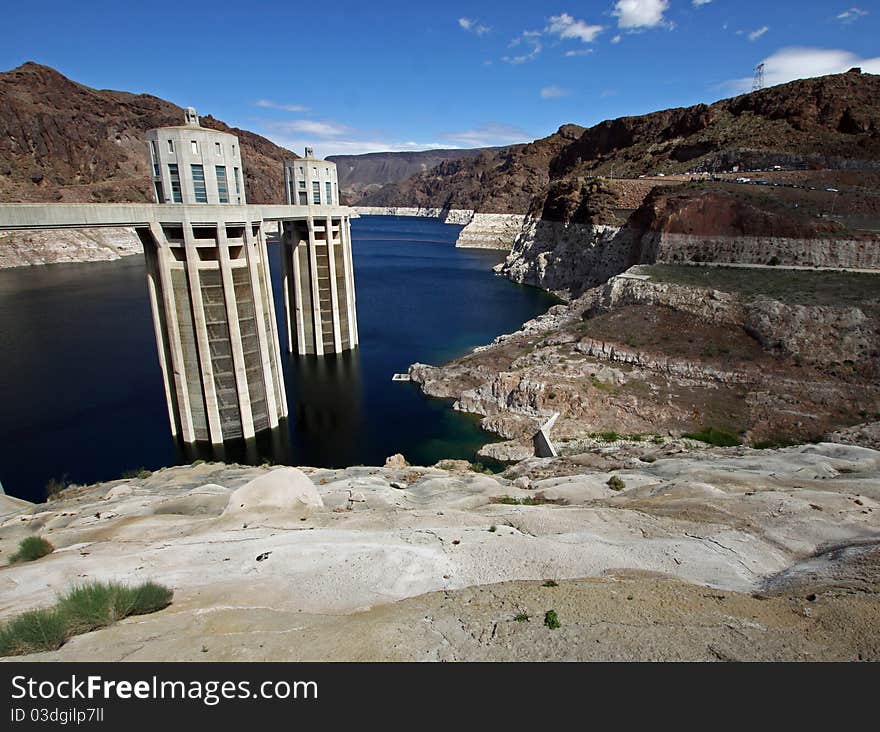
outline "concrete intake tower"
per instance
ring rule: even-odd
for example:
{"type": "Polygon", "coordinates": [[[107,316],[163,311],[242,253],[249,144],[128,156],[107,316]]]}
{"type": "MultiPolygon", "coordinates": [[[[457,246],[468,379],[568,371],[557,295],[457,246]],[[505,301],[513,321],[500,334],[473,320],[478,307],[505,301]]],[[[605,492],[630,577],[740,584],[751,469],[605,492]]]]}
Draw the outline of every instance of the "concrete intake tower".
{"type": "Polygon", "coordinates": [[[309,354],[322,355],[342,352],[357,347],[358,339],[350,228],[350,214],[344,210],[333,211],[331,207],[338,204],[338,186],[336,164],[324,160],[314,159],[312,148],[306,148],[304,158],[285,161],[285,187],[288,204],[308,207],[309,215],[303,220],[283,222],[281,231],[284,299],[287,319],[288,350],[303,355],[309,354]]]}
{"type": "Polygon", "coordinates": [[[252,205],[247,203],[239,141],[234,135],[201,127],[194,109],[188,108],[183,125],[150,130],[147,134],[154,204],[0,204],[0,230],[18,230],[130,226],[135,229],[144,247],[148,291],[172,434],[186,444],[208,442],[218,446],[227,441],[254,438],[257,433],[278,427],[288,411],[268,257],[266,222],[278,223],[282,241],[283,293],[289,349],[299,354],[332,355],[358,346],[350,225],[352,210],[339,204],[335,164],[307,156],[283,162],[287,204],[252,205]]]}
{"type": "Polygon", "coordinates": [[[247,220],[234,224],[206,220],[198,215],[198,204],[247,204],[241,178],[243,170],[236,136],[200,127],[194,110],[189,108],[184,126],[153,129],[148,134],[155,197],[158,204],[183,204],[188,213],[179,225],[157,224],[137,230],[145,251],[149,293],[172,430],[187,443],[206,441],[218,444],[230,439],[254,437],[257,432],[276,427],[288,413],[262,221],[247,220]]]}

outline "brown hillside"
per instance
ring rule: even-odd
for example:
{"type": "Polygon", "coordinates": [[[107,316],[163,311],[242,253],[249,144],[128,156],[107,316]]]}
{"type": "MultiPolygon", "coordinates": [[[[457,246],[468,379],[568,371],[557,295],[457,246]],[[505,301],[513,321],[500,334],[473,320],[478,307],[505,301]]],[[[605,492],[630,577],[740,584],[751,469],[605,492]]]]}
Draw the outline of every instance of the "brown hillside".
{"type": "MultiPolygon", "coordinates": [[[[446,205],[489,212],[516,212],[561,207],[545,200],[562,194],[570,199],[572,188],[580,188],[579,179],[599,176],[634,177],[660,172],[675,173],[728,170],[736,165],[749,169],[776,166],[808,168],[878,168],[880,159],[880,76],[854,72],[797,81],[715,103],[607,121],[587,129],[568,124],[552,135],[525,146],[486,153],[477,158],[439,166],[398,185],[386,187],[367,198],[367,205],[446,205]]],[[[578,208],[578,201],[568,200],[562,209],[578,208]]]]}
{"type": "MultiPolygon", "coordinates": [[[[92,89],[72,81],[53,69],[31,62],[0,75],[0,200],[9,202],[24,201],[151,201],[147,151],[143,135],[149,128],[182,123],[183,108],[151,95],[92,89]]],[[[283,198],[282,159],[294,154],[253,133],[230,127],[210,116],[202,116],[202,125],[239,136],[248,200],[254,203],[282,202],[283,198]]]]}

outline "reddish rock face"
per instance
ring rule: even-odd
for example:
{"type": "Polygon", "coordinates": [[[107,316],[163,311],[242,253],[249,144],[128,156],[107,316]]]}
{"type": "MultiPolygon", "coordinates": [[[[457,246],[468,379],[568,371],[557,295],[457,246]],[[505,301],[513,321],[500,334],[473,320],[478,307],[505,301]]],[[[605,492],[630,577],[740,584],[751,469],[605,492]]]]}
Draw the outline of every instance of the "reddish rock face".
{"type": "MultiPolygon", "coordinates": [[[[183,123],[183,109],[151,95],[92,89],[71,81],[53,69],[30,62],[0,75],[0,199],[7,201],[151,201],[149,165],[144,133],[152,128],[183,123]]],[[[240,141],[248,201],[255,203],[283,202],[282,159],[296,156],[259,135],[230,127],[209,115],[200,119],[203,126],[237,135],[240,141]]]]}
{"type": "Polygon", "coordinates": [[[655,189],[647,198],[641,208],[632,215],[629,226],[645,231],[659,233],[733,237],[737,236],[800,239],[809,239],[832,236],[841,232],[843,228],[835,222],[810,220],[806,217],[799,218],[784,210],[774,211],[725,191],[706,192],[701,190],[680,192],[673,189],[655,189]]]}

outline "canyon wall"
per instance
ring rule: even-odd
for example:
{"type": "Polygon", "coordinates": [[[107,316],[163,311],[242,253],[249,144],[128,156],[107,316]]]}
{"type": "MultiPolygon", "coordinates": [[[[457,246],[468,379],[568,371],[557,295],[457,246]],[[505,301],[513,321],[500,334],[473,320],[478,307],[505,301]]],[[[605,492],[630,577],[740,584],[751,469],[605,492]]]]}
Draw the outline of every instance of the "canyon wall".
{"type": "Polygon", "coordinates": [[[637,238],[627,230],[601,225],[553,222],[529,217],[525,220],[506,261],[497,267],[496,271],[515,282],[536,286],[564,296],[574,295],[601,284],[614,275],[624,271],[638,260],[638,253],[633,251],[637,238]]]}
{"type": "Polygon", "coordinates": [[[874,238],[803,238],[768,236],[712,235],[693,235],[663,232],[648,232],[641,237],[642,262],[692,263],[701,262],[744,264],[801,266],[858,269],[880,269],[880,241],[874,238]]]}

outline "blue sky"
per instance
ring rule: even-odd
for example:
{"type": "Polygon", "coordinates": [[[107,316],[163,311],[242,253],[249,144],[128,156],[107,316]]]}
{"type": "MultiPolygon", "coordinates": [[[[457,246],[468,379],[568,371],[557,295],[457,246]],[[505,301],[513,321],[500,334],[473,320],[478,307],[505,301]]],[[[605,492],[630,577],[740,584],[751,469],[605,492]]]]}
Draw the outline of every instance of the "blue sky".
{"type": "Polygon", "coordinates": [[[254,131],[297,151],[311,143],[319,154],[510,144],[547,135],[566,122],[588,126],[604,119],[720,99],[750,88],[753,66],[765,60],[768,84],[843,70],[855,65],[880,74],[880,2],[876,0],[771,1],[743,0],[639,0],[448,2],[229,2],[225,0],[141,3],[48,1],[7,6],[0,34],[0,66],[4,71],[30,59],[48,65],[89,86],[150,93],[254,131]]]}

